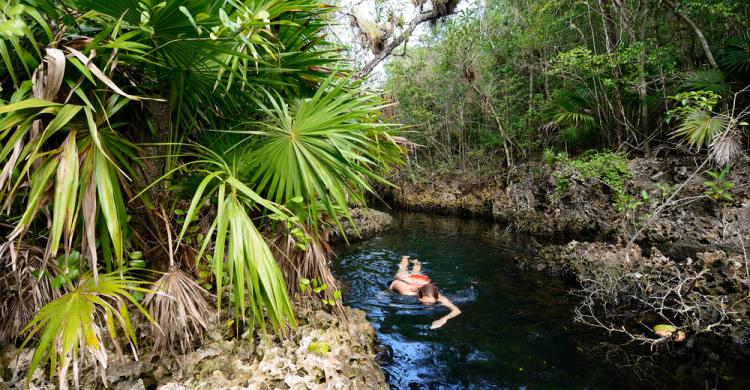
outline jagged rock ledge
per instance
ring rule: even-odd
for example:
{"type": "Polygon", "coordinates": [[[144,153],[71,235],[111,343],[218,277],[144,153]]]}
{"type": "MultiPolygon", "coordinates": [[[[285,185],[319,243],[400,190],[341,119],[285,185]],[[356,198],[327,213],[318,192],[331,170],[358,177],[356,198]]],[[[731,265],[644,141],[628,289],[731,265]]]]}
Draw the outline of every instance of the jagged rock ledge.
{"type": "Polygon", "coordinates": [[[682,199],[677,206],[665,209],[656,220],[650,222],[638,237],[638,244],[655,245],[662,249],[683,247],[688,254],[708,250],[741,251],[739,236],[750,238],[750,162],[747,158],[735,164],[728,178],[733,184],[732,193],[735,198],[731,201],[716,202],[704,196],[706,175],[691,175],[698,167],[694,160],[682,158],[636,158],[628,161],[633,177],[625,185],[624,192],[632,197],[634,207],[617,211],[613,201],[613,190],[600,181],[576,176],[570,177],[565,190],[560,191],[556,178],[563,174],[563,167],[542,162],[532,162],[494,173],[494,178],[488,179],[492,174],[477,175],[458,171],[425,174],[417,177],[401,173],[390,179],[398,186],[380,188],[381,195],[396,206],[404,209],[483,217],[511,225],[515,230],[556,242],[567,242],[571,240],[616,242],[630,239],[642,222],[652,214],[664,195],[663,188],[673,189],[687,181],[678,198],[682,199]],[[651,203],[642,199],[643,194],[649,197],[651,203]]]}
{"type": "MultiPolygon", "coordinates": [[[[696,253],[694,257],[678,261],[666,256],[654,246],[646,253],[636,244],[630,245],[572,241],[564,245],[547,245],[540,248],[535,257],[516,260],[516,264],[523,270],[532,269],[574,280],[587,289],[586,281],[594,281],[604,289],[608,288],[613,294],[620,294],[625,301],[641,292],[647,295],[671,299],[675,293],[685,294],[687,300],[694,298],[706,303],[717,302],[717,309],[726,309],[729,317],[724,323],[732,329],[725,334],[734,345],[750,346],[750,302],[747,298],[750,293],[750,264],[744,255],[728,254],[721,250],[696,253]],[[680,285],[680,281],[688,279],[701,273],[705,275],[694,282],[680,285]]],[[[700,308],[706,317],[715,319],[721,313],[711,313],[717,310],[709,304],[700,308]]],[[[743,348],[742,353],[750,354],[750,350],[743,348]]]]}

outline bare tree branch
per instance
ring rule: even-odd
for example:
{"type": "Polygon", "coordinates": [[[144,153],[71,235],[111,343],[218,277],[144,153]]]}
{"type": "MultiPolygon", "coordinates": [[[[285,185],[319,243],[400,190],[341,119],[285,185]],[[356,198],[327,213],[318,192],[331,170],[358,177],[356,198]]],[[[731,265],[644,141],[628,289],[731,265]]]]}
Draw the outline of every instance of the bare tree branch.
{"type": "Polygon", "coordinates": [[[387,58],[394,50],[408,40],[418,26],[423,23],[435,21],[445,16],[449,15],[452,11],[446,14],[445,9],[438,8],[434,8],[431,10],[419,13],[411,20],[406,28],[397,36],[386,43],[381,51],[372,59],[358,72],[358,77],[365,77],[371,73],[377,65],[387,58]]]}

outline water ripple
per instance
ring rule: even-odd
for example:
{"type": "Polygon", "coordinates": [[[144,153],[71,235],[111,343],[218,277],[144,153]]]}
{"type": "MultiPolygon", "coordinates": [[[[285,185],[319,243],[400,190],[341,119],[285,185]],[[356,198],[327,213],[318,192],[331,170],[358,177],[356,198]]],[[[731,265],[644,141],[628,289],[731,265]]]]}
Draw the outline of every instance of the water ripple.
{"type": "Polygon", "coordinates": [[[340,258],[332,265],[343,285],[345,303],[366,312],[378,335],[379,343],[390,352],[382,364],[392,387],[398,389],[589,388],[610,388],[616,384],[613,373],[585,356],[578,349],[577,337],[585,337],[574,332],[570,322],[572,309],[565,284],[559,280],[532,273],[519,273],[514,264],[515,256],[526,256],[527,242],[523,237],[508,238],[504,227],[494,227],[474,221],[425,216],[420,214],[402,214],[396,216],[398,228],[374,239],[337,250],[340,258]],[[403,297],[387,290],[402,254],[421,260],[423,270],[462,311],[460,316],[450,320],[443,328],[432,330],[429,324],[449,312],[444,306],[421,306],[414,297],[403,297]]]}

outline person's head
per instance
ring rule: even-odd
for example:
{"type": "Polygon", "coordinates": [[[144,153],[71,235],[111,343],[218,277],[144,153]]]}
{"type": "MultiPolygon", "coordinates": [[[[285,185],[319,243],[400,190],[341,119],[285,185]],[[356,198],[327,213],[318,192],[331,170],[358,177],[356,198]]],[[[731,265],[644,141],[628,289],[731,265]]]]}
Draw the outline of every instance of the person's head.
{"type": "Polygon", "coordinates": [[[428,283],[419,287],[418,292],[418,298],[420,303],[427,304],[434,304],[437,302],[439,295],[439,291],[437,287],[432,283],[428,283]]]}

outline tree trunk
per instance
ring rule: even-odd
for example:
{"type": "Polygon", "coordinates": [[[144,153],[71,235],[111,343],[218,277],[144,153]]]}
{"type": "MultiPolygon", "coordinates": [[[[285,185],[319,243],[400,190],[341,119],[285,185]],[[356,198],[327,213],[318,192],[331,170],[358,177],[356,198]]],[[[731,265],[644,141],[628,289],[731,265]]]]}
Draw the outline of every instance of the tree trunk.
{"type": "MultiPolygon", "coordinates": [[[[622,99],[621,83],[622,77],[622,70],[619,64],[616,64],[614,71],[615,81],[615,101],[613,109],[615,118],[616,142],[617,148],[621,148],[623,137],[624,109],[622,99]]],[[[610,10],[610,3],[605,7],[601,0],[599,3],[602,14],[607,49],[608,53],[612,53],[618,45],[617,34],[610,10]]]]}
{"type": "Polygon", "coordinates": [[[672,12],[680,18],[692,28],[695,34],[701,45],[710,65],[714,68],[718,68],[718,65],[716,61],[705,37],[701,30],[698,27],[688,16],[680,12],[679,11],[677,5],[671,0],[667,0],[664,2],[668,5],[672,12]]]}
{"type": "MultiPolygon", "coordinates": [[[[646,30],[648,22],[649,8],[649,0],[641,0],[642,19],[640,29],[640,34],[639,38],[642,45],[639,61],[639,83],[638,90],[640,105],[640,129],[644,137],[648,137],[647,130],[648,132],[648,111],[647,96],[646,69],[645,71],[647,54],[646,35],[646,30]]],[[[648,143],[645,147],[648,148],[648,143]]]]}

